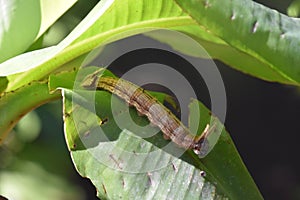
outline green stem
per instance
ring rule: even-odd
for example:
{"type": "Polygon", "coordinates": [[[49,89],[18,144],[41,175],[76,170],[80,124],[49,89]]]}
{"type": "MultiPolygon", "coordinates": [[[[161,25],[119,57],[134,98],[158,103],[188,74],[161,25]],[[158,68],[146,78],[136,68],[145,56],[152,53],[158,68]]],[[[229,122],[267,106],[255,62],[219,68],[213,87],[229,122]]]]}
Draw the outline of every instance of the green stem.
{"type": "Polygon", "coordinates": [[[48,102],[61,98],[61,93],[56,93],[50,94],[47,83],[34,82],[29,84],[14,91],[2,94],[0,101],[0,146],[4,140],[16,124],[25,114],[34,109],[48,102]]]}

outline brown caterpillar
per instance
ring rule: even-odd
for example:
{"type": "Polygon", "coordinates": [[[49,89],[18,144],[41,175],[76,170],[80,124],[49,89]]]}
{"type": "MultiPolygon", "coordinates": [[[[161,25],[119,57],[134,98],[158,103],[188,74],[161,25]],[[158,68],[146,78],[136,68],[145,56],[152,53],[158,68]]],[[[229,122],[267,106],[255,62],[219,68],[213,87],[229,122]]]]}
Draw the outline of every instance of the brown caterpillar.
{"type": "Polygon", "coordinates": [[[208,124],[200,136],[196,136],[191,133],[187,127],[185,127],[183,123],[168,109],[160,103],[157,99],[153,97],[147,92],[143,89],[136,85],[130,82],[123,79],[116,78],[110,77],[98,77],[99,71],[98,71],[86,77],[82,84],[83,87],[87,89],[103,89],[108,91],[118,96],[126,101],[129,105],[133,105],[141,114],[146,115],[151,123],[159,127],[166,137],[171,139],[175,143],[179,146],[186,149],[191,149],[198,155],[203,157],[207,152],[209,146],[208,141],[206,138],[208,134],[211,130],[208,124]]]}

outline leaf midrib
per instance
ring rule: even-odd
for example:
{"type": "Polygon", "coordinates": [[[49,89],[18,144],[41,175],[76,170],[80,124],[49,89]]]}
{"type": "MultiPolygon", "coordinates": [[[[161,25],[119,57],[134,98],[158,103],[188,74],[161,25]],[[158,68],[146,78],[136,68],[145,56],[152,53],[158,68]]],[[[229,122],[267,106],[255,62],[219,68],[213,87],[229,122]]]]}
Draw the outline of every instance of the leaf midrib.
{"type": "Polygon", "coordinates": [[[41,80],[45,77],[52,72],[56,70],[64,64],[92,50],[101,44],[101,42],[108,38],[116,35],[119,33],[128,31],[140,28],[141,30],[147,28],[167,28],[179,26],[191,25],[195,25],[195,22],[188,16],[177,16],[175,17],[170,17],[157,19],[153,19],[134,23],[118,27],[93,36],[71,45],[55,56],[44,63],[28,71],[21,74],[8,86],[8,90],[16,89],[34,80],[41,80]],[[42,70],[37,69],[42,67],[42,70]]]}

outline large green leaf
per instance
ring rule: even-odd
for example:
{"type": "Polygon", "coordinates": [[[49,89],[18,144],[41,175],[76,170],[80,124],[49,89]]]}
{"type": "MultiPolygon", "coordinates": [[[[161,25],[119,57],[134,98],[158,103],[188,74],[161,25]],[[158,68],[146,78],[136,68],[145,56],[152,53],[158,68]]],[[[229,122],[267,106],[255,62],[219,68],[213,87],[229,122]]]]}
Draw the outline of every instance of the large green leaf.
{"type": "Polygon", "coordinates": [[[31,0],[27,1],[21,0],[5,0],[0,2],[0,52],[1,50],[0,58],[0,62],[4,62],[3,61],[25,51],[32,43],[35,39],[38,34],[41,22],[40,0],[31,0]],[[28,24],[30,24],[30,28],[28,28],[28,24]]]}
{"type": "MultiPolygon", "coordinates": [[[[275,71],[273,72],[285,79],[284,83],[296,84],[299,85],[300,79],[300,69],[299,65],[300,59],[297,55],[300,50],[300,38],[298,32],[300,25],[299,19],[288,17],[273,10],[249,0],[242,0],[224,1],[212,0],[208,1],[204,0],[195,0],[191,1],[175,0],[189,16],[195,20],[201,26],[205,27],[207,31],[226,42],[231,47],[250,57],[260,63],[259,68],[254,66],[241,70],[261,78],[261,70],[275,71]]],[[[238,59],[243,65],[243,60],[238,58],[238,54],[232,59],[238,59]]],[[[283,82],[275,77],[268,80],[283,82]]],[[[227,63],[234,66],[231,62],[227,63]]]]}
{"type": "MultiPolygon", "coordinates": [[[[68,65],[68,63],[74,59],[77,60],[81,60],[81,55],[84,55],[88,51],[84,49],[90,46],[84,46],[74,47],[68,51],[61,52],[66,48],[85,31],[90,28],[93,24],[98,18],[113,2],[113,1],[104,0],[99,3],[81,23],[61,42],[58,45],[22,54],[7,61],[1,64],[0,65],[0,76],[5,76],[9,79],[9,83],[6,91],[14,90],[20,87],[25,84],[29,83],[34,80],[38,80],[47,79],[48,75],[56,71],[62,71],[68,69],[72,69],[76,67],[80,66],[81,63],[72,63],[72,65],[68,65]],[[63,67],[67,65],[67,68],[63,67]]],[[[87,48],[90,50],[92,48],[87,48]]]]}
{"type": "Polygon", "coordinates": [[[289,18],[275,11],[248,0],[238,1],[225,1],[221,2],[213,1],[206,3],[199,0],[186,3],[180,1],[168,0],[147,1],[125,0],[117,0],[113,1],[101,1],[69,36],[57,46],[19,56],[0,65],[1,75],[7,75],[18,72],[27,71],[20,74],[8,76],[9,82],[7,91],[15,89],[34,80],[40,80],[47,77],[51,72],[59,70],[65,64],[89,52],[99,45],[136,34],[158,28],[166,28],[180,31],[189,35],[206,48],[212,57],[221,60],[233,67],[244,72],[266,80],[290,84],[299,84],[300,75],[297,57],[298,46],[297,29],[299,23],[297,19],[289,18]],[[14,70],[7,70],[17,66],[14,70]]]}
{"type": "Polygon", "coordinates": [[[25,0],[4,0],[0,2],[0,47],[1,54],[0,55],[0,63],[7,59],[17,55],[23,52],[38,38],[67,10],[77,1],[75,0],[67,1],[55,0],[51,1],[31,0],[23,1],[25,0]],[[28,26],[30,23],[30,29],[28,26]]]}
{"type": "MultiPolygon", "coordinates": [[[[82,176],[90,178],[97,189],[99,198],[114,199],[118,197],[133,199],[144,199],[151,198],[167,199],[172,198],[183,199],[211,199],[228,197],[232,199],[239,199],[245,197],[249,199],[262,199],[256,186],[240,158],[228,133],[223,130],[217,144],[205,158],[199,159],[192,151],[187,151],[180,158],[176,157],[178,149],[173,146],[172,150],[164,148],[169,142],[163,138],[161,133],[148,138],[142,138],[143,134],[133,127],[131,122],[125,122],[126,128],[120,128],[113,117],[130,113],[130,115],[137,124],[144,126],[149,123],[145,117],[141,117],[133,108],[128,109],[125,103],[118,98],[115,106],[116,110],[111,107],[111,94],[105,91],[96,91],[94,95],[91,91],[69,90],[75,84],[66,84],[68,78],[70,83],[74,80],[76,75],[61,74],[57,76],[51,76],[50,85],[52,89],[58,87],[63,89],[64,103],[64,116],[65,136],[74,163],[78,171],[82,176]],[[207,175],[203,177],[202,169],[207,175]],[[95,96],[95,104],[91,101],[95,96]],[[139,156],[143,154],[148,156],[139,156]]],[[[196,123],[199,129],[200,134],[210,120],[211,116],[209,110],[196,100],[191,101],[189,125],[194,127],[196,123]],[[196,120],[197,112],[200,108],[201,121],[196,120]]],[[[156,92],[157,97],[162,101],[164,96],[156,92]]],[[[218,127],[223,127],[218,120],[218,127]]]]}

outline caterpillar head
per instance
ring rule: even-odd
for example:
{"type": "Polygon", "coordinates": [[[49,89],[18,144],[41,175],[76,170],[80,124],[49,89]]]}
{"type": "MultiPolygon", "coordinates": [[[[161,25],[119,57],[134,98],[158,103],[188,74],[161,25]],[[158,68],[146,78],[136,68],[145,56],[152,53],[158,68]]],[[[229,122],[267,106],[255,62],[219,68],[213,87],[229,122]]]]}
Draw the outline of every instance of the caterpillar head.
{"type": "Polygon", "coordinates": [[[202,137],[198,142],[194,143],[193,148],[194,153],[198,155],[201,158],[205,157],[207,155],[209,148],[209,144],[208,140],[204,137],[202,137]]]}

